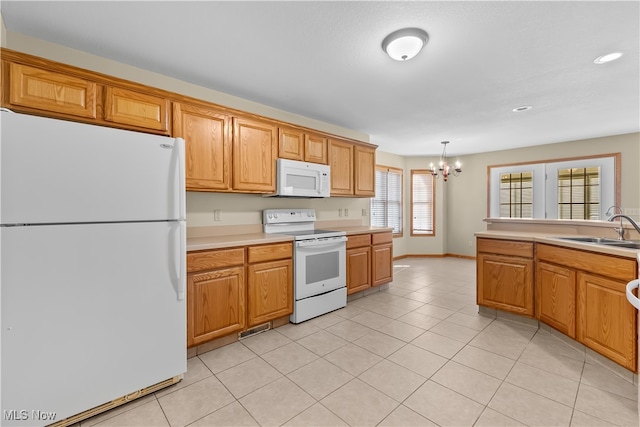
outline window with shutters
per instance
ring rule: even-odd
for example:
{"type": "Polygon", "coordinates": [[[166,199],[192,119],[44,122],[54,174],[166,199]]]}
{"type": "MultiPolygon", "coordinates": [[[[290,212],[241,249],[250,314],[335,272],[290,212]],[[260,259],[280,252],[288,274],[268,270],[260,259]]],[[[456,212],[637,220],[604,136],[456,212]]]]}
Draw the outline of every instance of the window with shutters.
{"type": "Polygon", "coordinates": [[[370,206],[371,222],[371,226],[389,227],[393,228],[393,233],[394,237],[398,237],[402,236],[403,229],[402,224],[403,220],[402,207],[402,191],[403,173],[401,169],[377,165],[375,176],[375,197],[371,198],[370,206]]]}
{"type": "Polygon", "coordinates": [[[411,236],[435,236],[435,205],[434,201],[435,191],[435,180],[430,170],[411,170],[411,236]]]}
{"type": "Polygon", "coordinates": [[[489,167],[489,217],[569,219],[601,220],[606,218],[606,210],[613,205],[619,205],[620,189],[616,183],[620,183],[620,153],[587,157],[555,160],[489,167]]]}
{"type": "Polygon", "coordinates": [[[533,218],[533,171],[522,172],[502,173],[500,179],[500,217],[521,218],[533,218]]]}

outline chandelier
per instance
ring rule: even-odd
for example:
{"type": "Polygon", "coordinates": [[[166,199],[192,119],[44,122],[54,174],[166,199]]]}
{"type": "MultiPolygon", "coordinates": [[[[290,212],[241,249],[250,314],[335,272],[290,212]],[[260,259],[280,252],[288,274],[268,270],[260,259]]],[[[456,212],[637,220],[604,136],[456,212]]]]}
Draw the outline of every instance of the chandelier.
{"type": "Polygon", "coordinates": [[[461,163],[458,161],[455,162],[454,166],[448,165],[446,158],[446,148],[450,141],[442,141],[441,144],[443,144],[443,152],[437,168],[432,162],[429,167],[433,176],[436,178],[441,174],[445,183],[447,180],[449,175],[458,176],[462,172],[461,163]]]}

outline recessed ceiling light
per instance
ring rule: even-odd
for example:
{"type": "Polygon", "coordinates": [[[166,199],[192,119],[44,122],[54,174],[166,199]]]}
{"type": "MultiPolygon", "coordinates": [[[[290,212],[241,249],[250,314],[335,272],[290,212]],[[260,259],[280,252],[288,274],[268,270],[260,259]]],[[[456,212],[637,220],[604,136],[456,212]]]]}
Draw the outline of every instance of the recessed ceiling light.
{"type": "Polygon", "coordinates": [[[622,52],[614,52],[612,53],[606,54],[595,58],[593,62],[596,64],[604,64],[618,59],[622,56],[622,52]]]}
{"type": "Polygon", "coordinates": [[[533,107],[529,105],[525,105],[517,107],[512,110],[514,112],[522,112],[531,110],[533,107]]]}
{"type": "Polygon", "coordinates": [[[416,56],[421,50],[428,40],[428,35],[424,30],[417,28],[405,28],[393,32],[384,38],[382,45],[382,49],[393,59],[399,61],[406,61],[416,56]]]}

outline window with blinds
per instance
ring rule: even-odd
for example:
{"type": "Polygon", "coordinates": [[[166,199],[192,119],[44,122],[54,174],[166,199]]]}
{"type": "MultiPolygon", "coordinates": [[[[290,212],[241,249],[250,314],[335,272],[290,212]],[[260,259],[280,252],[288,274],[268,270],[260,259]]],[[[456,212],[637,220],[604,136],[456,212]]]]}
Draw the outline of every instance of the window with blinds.
{"type": "Polygon", "coordinates": [[[585,167],[583,168],[567,168],[558,170],[558,219],[581,219],[596,220],[600,219],[600,167],[585,167]]]}
{"type": "Polygon", "coordinates": [[[533,218],[533,171],[510,173],[502,173],[500,179],[500,217],[515,218],[533,218]]]}
{"type": "Polygon", "coordinates": [[[435,191],[435,180],[430,170],[411,170],[411,235],[416,235],[431,236],[435,235],[435,205],[434,201],[435,191]]]}
{"type": "Polygon", "coordinates": [[[375,179],[375,197],[371,198],[370,209],[372,226],[391,227],[395,236],[402,236],[402,190],[403,174],[401,169],[383,166],[376,166],[375,179]]]}

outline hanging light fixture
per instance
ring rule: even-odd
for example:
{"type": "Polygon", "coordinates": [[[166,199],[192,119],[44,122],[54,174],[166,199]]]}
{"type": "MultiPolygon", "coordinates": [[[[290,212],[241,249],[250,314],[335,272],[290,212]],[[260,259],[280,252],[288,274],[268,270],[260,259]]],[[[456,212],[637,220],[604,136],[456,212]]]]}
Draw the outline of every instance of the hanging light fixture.
{"type": "Polygon", "coordinates": [[[416,56],[421,50],[428,40],[428,35],[424,30],[417,28],[405,28],[393,32],[384,38],[382,45],[382,49],[393,59],[399,61],[406,61],[416,56]]]}
{"type": "Polygon", "coordinates": [[[441,144],[443,144],[443,152],[437,167],[432,162],[429,167],[433,176],[436,178],[441,174],[445,183],[447,180],[449,175],[458,176],[462,172],[461,163],[458,161],[455,162],[454,166],[448,165],[446,157],[446,148],[450,141],[442,141],[441,144]]]}

